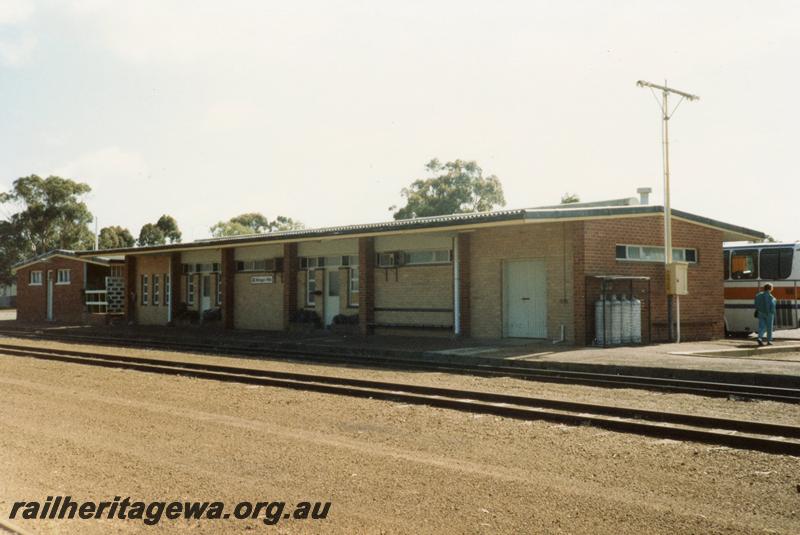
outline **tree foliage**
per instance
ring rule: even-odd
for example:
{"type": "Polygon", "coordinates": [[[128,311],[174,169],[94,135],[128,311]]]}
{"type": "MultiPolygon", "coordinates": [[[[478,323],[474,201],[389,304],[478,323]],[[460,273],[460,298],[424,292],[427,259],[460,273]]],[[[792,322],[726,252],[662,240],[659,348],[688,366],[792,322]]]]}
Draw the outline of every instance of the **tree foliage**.
{"type": "Polygon", "coordinates": [[[148,223],[141,228],[137,242],[139,246],[145,246],[162,245],[166,244],[166,237],[163,231],[156,224],[148,223]]]}
{"type": "Polygon", "coordinates": [[[10,266],[23,259],[43,253],[53,249],[91,249],[94,244],[94,237],[88,225],[94,218],[81,198],[92,190],[87,184],[56,176],[41,178],[35,174],[15,180],[10,191],[0,194],[0,205],[13,205],[17,211],[0,224],[0,279],[10,280],[10,266]]]}
{"type": "Polygon", "coordinates": [[[566,192],[561,198],[561,204],[567,204],[578,203],[580,202],[580,198],[578,194],[566,192]]]}
{"type": "Polygon", "coordinates": [[[98,242],[100,249],[127,248],[132,247],[136,244],[136,241],[128,229],[120,226],[108,226],[110,227],[105,227],[100,230],[98,242]]]}
{"type": "Polygon", "coordinates": [[[178,227],[177,222],[172,216],[164,214],[160,217],[156,223],[156,225],[163,233],[166,239],[171,243],[179,243],[181,240],[182,234],[178,227]]]}
{"type": "Polygon", "coordinates": [[[0,285],[9,284],[15,279],[11,274],[11,267],[18,262],[24,259],[26,247],[13,225],[8,221],[0,221],[0,285]]]}
{"type": "Polygon", "coordinates": [[[163,245],[167,243],[180,243],[182,234],[174,217],[165,214],[161,216],[155,224],[149,222],[141,227],[137,244],[141,246],[163,245]]]}
{"type": "Polygon", "coordinates": [[[394,219],[403,219],[460,213],[488,211],[506,204],[500,180],[494,175],[483,177],[483,171],[475,161],[457,160],[443,164],[437,159],[433,159],[425,167],[431,177],[415,180],[410,186],[400,191],[407,203],[401,208],[391,207],[394,219]]]}
{"type": "Polygon", "coordinates": [[[261,213],[252,212],[238,215],[227,221],[220,221],[210,228],[213,237],[222,237],[243,235],[265,233],[276,231],[293,230],[305,228],[304,224],[289,217],[283,216],[277,216],[275,220],[271,221],[261,213]]]}

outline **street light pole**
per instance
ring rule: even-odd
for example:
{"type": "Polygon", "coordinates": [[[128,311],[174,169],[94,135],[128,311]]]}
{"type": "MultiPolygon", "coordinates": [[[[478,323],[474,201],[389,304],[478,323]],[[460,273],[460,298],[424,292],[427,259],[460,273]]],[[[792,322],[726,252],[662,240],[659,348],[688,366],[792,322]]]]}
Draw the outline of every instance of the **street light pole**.
{"type": "MultiPolygon", "coordinates": [[[[666,80],[663,86],[639,80],[637,86],[650,88],[655,97],[655,90],[660,90],[663,98],[659,104],[662,112],[662,148],[664,183],[664,244],[665,276],[670,265],[673,261],[672,246],[671,210],[670,187],[669,152],[669,120],[684,99],[691,101],[699,100],[699,96],[694,95],[668,87],[666,80]],[[670,113],[668,105],[668,97],[670,93],[678,95],[682,98],[670,113]]],[[[670,341],[673,341],[672,296],[667,294],[667,316],[670,341]]]]}

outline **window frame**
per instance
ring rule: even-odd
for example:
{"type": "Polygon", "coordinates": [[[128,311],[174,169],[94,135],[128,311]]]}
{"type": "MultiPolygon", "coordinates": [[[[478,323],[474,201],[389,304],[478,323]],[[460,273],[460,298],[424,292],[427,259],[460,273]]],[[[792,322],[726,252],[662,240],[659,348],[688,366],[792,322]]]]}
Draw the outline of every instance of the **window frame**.
{"type": "Polygon", "coordinates": [[[452,263],[452,249],[416,249],[416,250],[403,251],[403,264],[411,266],[420,265],[443,265],[452,263]],[[432,258],[428,261],[412,261],[412,255],[417,255],[424,254],[429,252],[432,258]],[[437,258],[441,253],[445,253],[447,258],[446,260],[438,259],[437,258]]]}
{"type": "Polygon", "coordinates": [[[221,307],[223,298],[222,289],[222,274],[218,272],[216,279],[216,305],[221,307]]]}
{"type": "Polygon", "coordinates": [[[43,270],[32,270],[29,274],[29,286],[42,286],[44,277],[43,276],[43,270]],[[38,282],[35,280],[38,279],[38,282]]]}
{"type": "Polygon", "coordinates": [[[164,286],[164,296],[163,305],[168,307],[171,302],[172,293],[171,282],[171,274],[166,273],[163,274],[164,286]]]}
{"type": "Polygon", "coordinates": [[[185,276],[187,276],[187,299],[186,301],[188,305],[195,305],[195,292],[194,273],[189,273],[185,276]]]}
{"type": "Polygon", "coordinates": [[[356,265],[348,268],[348,307],[359,307],[359,267],[356,265]]]}
{"type": "Polygon", "coordinates": [[[160,283],[160,276],[157,274],[151,274],[152,294],[152,305],[156,306],[160,305],[161,292],[160,283]]]}
{"type": "Polygon", "coordinates": [[[759,250],[758,267],[758,275],[760,280],[785,280],[790,278],[792,274],[792,266],[794,258],[794,251],[793,247],[772,247],[770,248],[763,248],[759,250]],[[774,254],[776,257],[776,272],[774,277],[765,275],[764,271],[764,262],[765,256],[770,256],[774,254]],[[783,277],[782,267],[786,267],[786,262],[783,257],[786,252],[789,252],[788,265],[788,270],[783,277]]]}
{"type": "Polygon", "coordinates": [[[316,269],[308,269],[306,279],[306,306],[315,306],[316,302],[316,269]],[[313,282],[313,291],[311,288],[313,282]]]}
{"type": "Polygon", "coordinates": [[[759,276],[759,269],[760,257],[758,248],[751,248],[749,249],[733,250],[730,257],[731,263],[730,275],[732,280],[758,280],[759,276]],[[753,264],[753,268],[752,276],[744,277],[736,277],[733,266],[734,266],[734,258],[738,256],[750,256],[754,255],[755,259],[753,264]]]}
{"type": "Polygon", "coordinates": [[[141,295],[141,305],[149,305],[149,297],[148,274],[142,274],[140,279],[141,295]]]}
{"type": "MultiPolygon", "coordinates": [[[[664,263],[664,247],[656,245],[620,244],[615,244],[615,260],[625,262],[656,263],[664,263]],[[643,255],[645,250],[661,253],[659,258],[653,258],[652,255],[643,255]],[[630,253],[631,249],[638,249],[636,257],[632,257],[630,253]],[[620,252],[624,252],[625,257],[620,256],[620,252]]],[[[685,262],[688,264],[695,264],[699,263],[699,257],[697,248],[689,247],[673,247],[672,250],[673,255],[672,262],[685,262]],[[693,251],[694,260],[686,260],[686,255],[687,251],[693,251]],[[682,252],[682,258],[675,259],[675,253],[679,251],[682,252]]]]}
{"type": "Polygon", "coordinates": [[[71,269],[66,268],[57,269],[56,278],[56,285],[67,285],[71,284],[71,269]],[[66,275],[62,281],[62,274],[66,275]]]}

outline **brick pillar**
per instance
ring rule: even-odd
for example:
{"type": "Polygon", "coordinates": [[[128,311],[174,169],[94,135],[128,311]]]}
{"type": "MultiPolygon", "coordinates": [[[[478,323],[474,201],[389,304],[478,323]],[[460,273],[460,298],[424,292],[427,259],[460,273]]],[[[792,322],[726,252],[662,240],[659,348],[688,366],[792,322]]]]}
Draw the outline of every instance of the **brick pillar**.
{"type": "Polygon", "coordinates": [[[461,233],[456,236],[458,241],[459,271],[460,276],[459,291],[461,337],[471,337],[471,275],[470,270],[471,260],[470,233],[461,233]]]}
{"type": "Polygon", "coordinates": [[[583,222],[573,222],[569,224],[572,230],[573,282],[573,300],[574,344],[580,346],[584,346],[588,344],[587,338],[586,307],[585,250],[584,242],[585,238],[585,226],[583,222]]]}
{"type": "Polygon", "coordinates": [[[283,264],[283,327],[288,330],[290,319],[297,310],[297,303],[298,299],[297,292],[297,277],[299,266],[299,260],[297,254],[297,243],[284,243],[283,264]]]}
{"type": "Polygon", "coordinates": [[[235,324],[234,320],[235,318],[235,263],[234,248],[222,249],[221,275],[222,281],[222,309],[223,325],[225,329],[233,329],[235,324]]]}
{"type": "Polygon", "coordinates": [[[374,294],[375,282],[375,258],[374,239],[370,237],[365,238],[359,238],[358,246],[359,250],[359,330],[362,335],[367,335],[372,333],[375,320],[374,311],[375,298],[374,294]]]}
{"type": "Polygon", "coordinates": [[[171,267],[170,272],[171,296],[171,302],[170,306],[171,312],[171,317],[173,324],[176,320],[180,309],[182,283],[183,279],[181,257],[181,253],[172,253],[170,256],[171,267]]]}
{"type": "Polygon", "coordinates": [[[136,323],[136,305],[138,298],[137,284],[138,274],[136,262],[136,257],[131,255],[125,255],[125,262],[126,277],[125,290],[125,315],[128,323],[136,323]]]}

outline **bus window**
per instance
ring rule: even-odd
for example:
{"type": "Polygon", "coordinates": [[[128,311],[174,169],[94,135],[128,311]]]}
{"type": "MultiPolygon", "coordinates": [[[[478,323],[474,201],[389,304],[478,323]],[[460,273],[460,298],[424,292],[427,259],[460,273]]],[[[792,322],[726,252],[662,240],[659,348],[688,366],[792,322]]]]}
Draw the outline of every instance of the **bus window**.
{"type": "Polygon", "coordinates": [[[732,278],[736,280],[741,279],[754,279],[758,278],[757,266],[758,250],[742,250],[733,252],[731,259],[731,272],[732,278]]]}
{"type": "Polygon", "coordinates": [[[794,252],[792,248],[777,248],[773,249],[762,249],[759,264],[761,278],[771,280],[787,279],[791,276],[793,255],[794,252]]]}
{"type": "Polygon", "coordinates": [[[724,280],[728,280],[730,277],[730,251],[725,250],[727,251],[724,251],[724,261],[723,259],[724,267],[724,280]]]}

